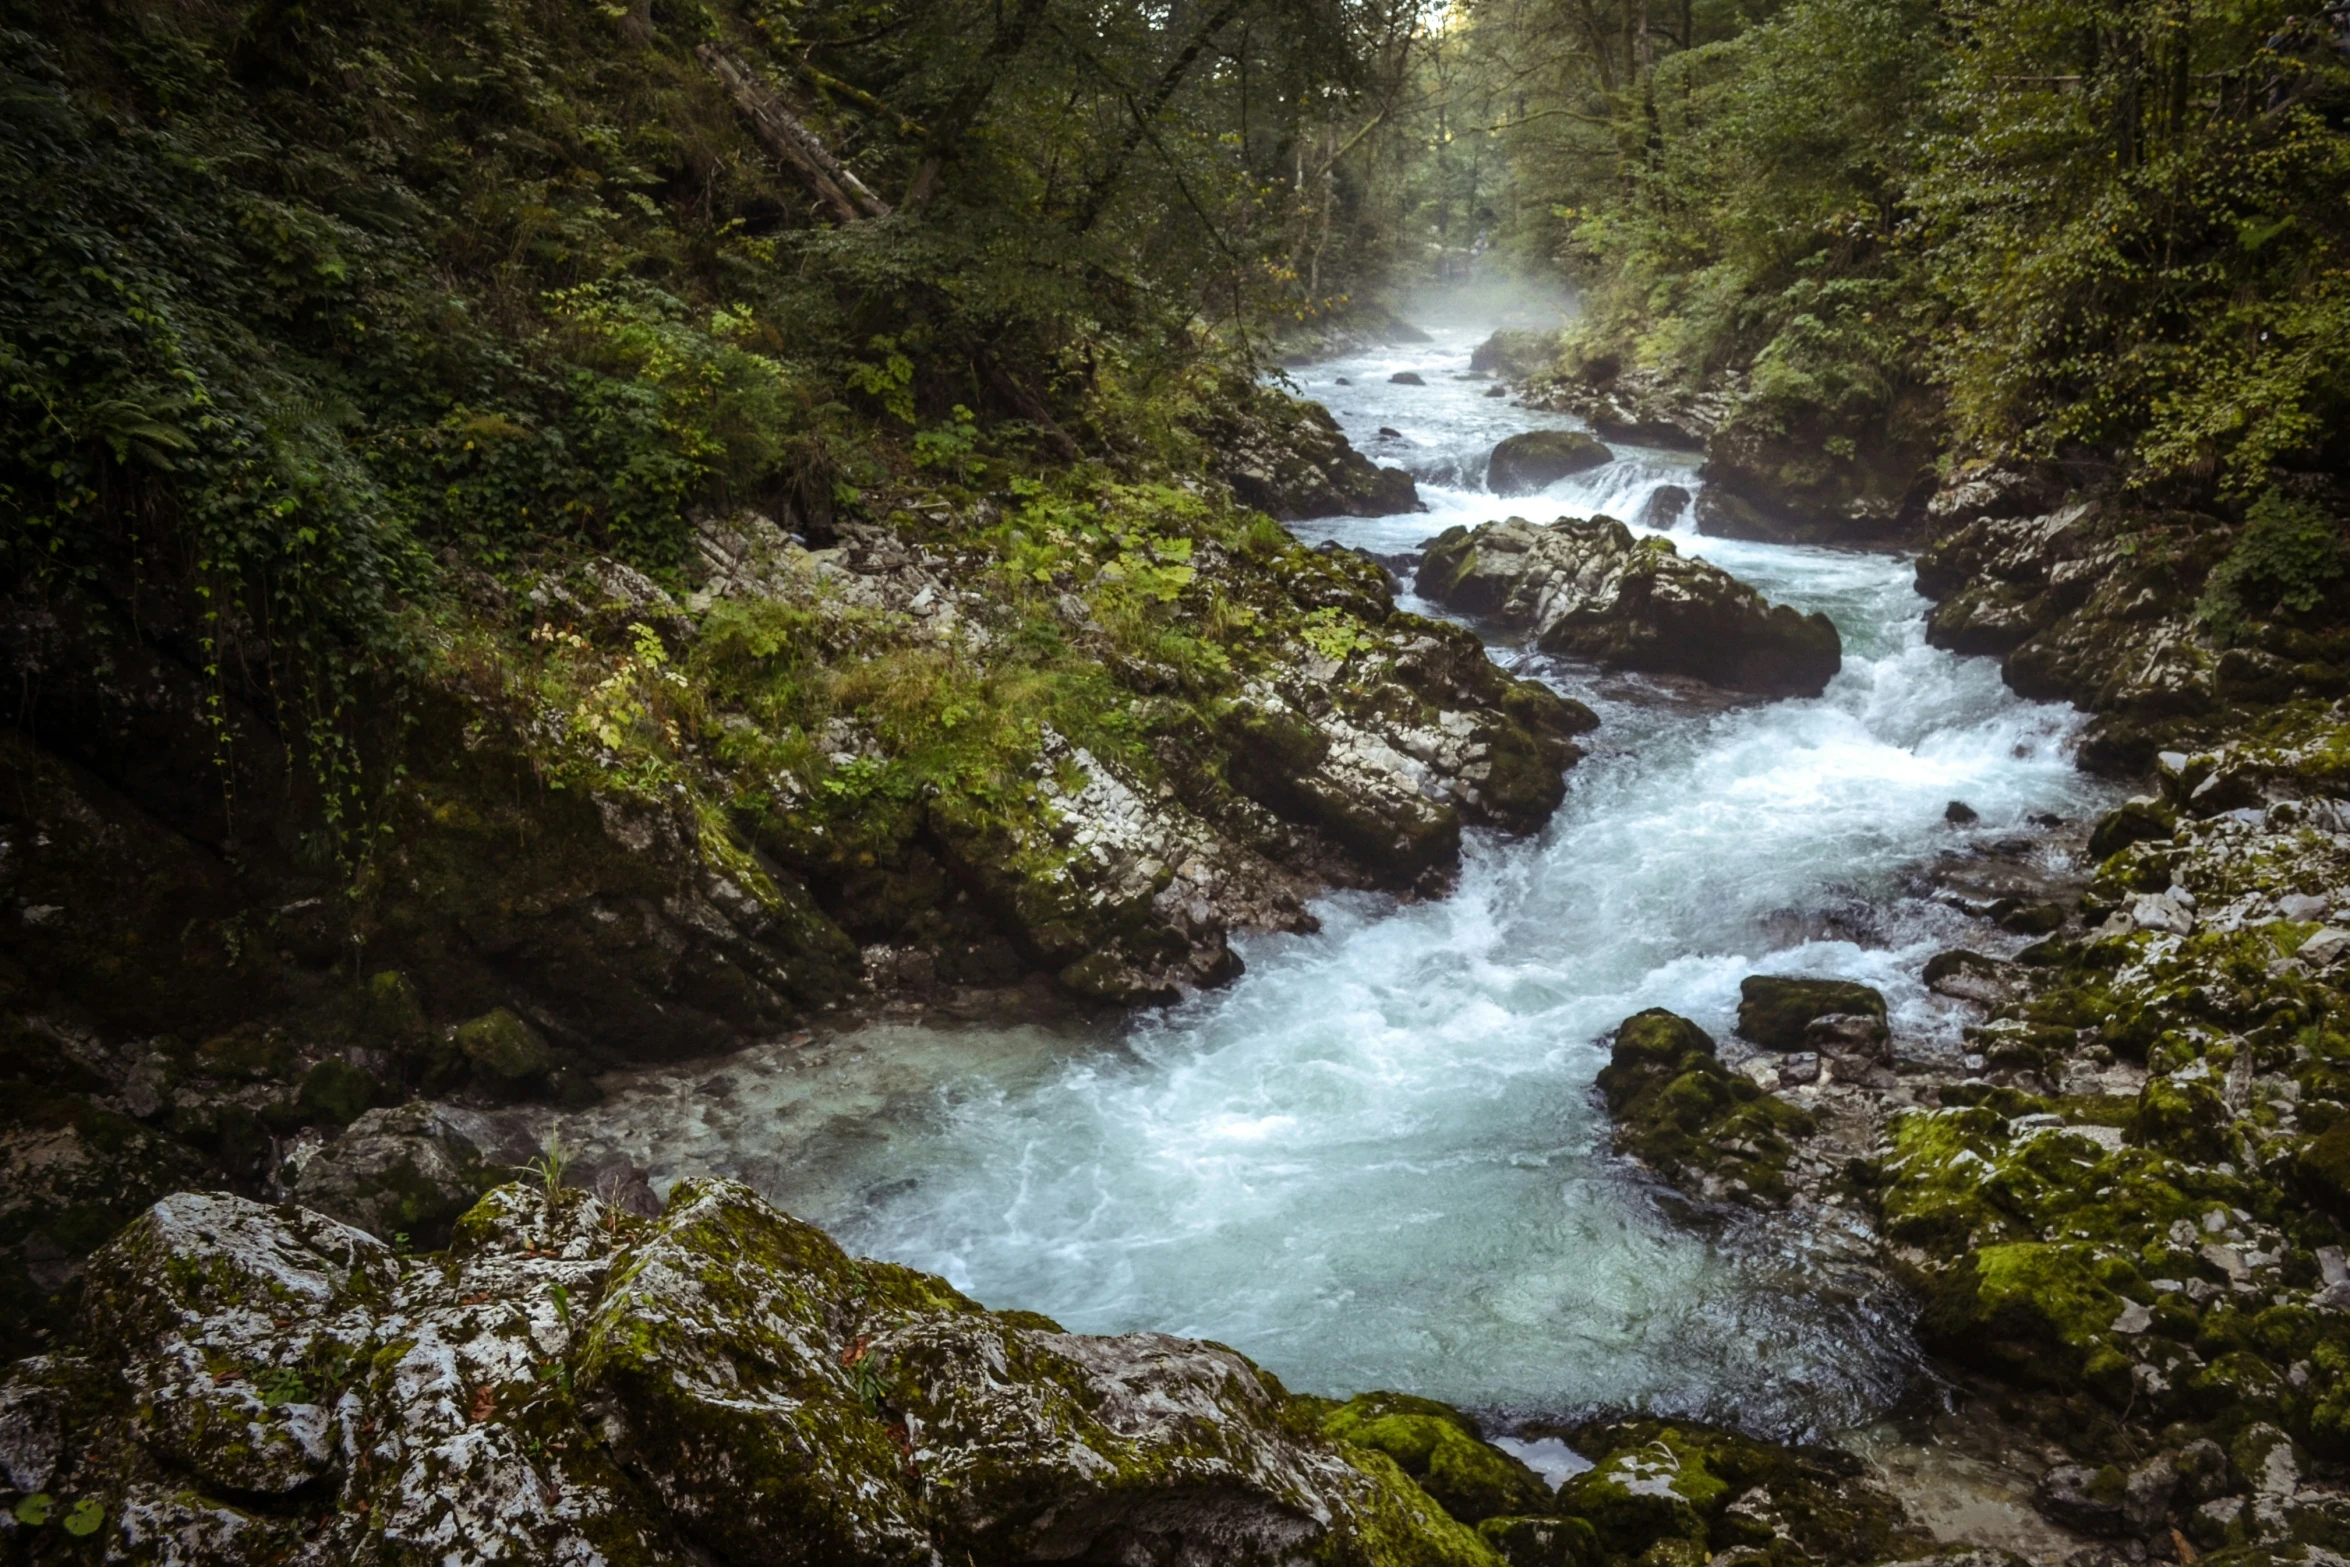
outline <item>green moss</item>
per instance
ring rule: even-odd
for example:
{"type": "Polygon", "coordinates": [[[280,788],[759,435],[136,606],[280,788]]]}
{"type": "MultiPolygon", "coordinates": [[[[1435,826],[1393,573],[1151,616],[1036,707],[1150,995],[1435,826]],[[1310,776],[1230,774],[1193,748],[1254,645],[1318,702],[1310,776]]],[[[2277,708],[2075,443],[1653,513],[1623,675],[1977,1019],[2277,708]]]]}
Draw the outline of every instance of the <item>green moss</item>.
{"type": "Polygon", "coordinates": [[[1711,1037],[1688,1020],[1657,1008],[1634,1016],[1620,1025],[1598,1082],[1615,1122],[1617,1146],[1670,1178],[1698,1186],[1710,1179],[1721,1184],[1716,1194],[1782,1202],[1790,1190],[1784,1173],[1795,1140],[1811,1135],[1816,1123],[1806,1111],[1763,1092],[1750,1080],[1726,1070],[1719,1062],[1711,1037]]]}
{"type": "Polygon", "coordinates": [[[315,1064],[304,1077],[296,1100],[305,1118],[342,1126],[355,1120],[375,1103],[381,1089],[372,1074],[337,1057],[329,1057],[315,1064]]]}
{"type": "Polygon", "coordinates": [[[1367,1483],[1351,1515],[1319,1543],[1313,1558],[1327,1567],[1502,1567],[1503,1560],[1481,1536],[1447,1515],[1387,1454],[1371,1449],[1348,1446],[1339,1450],[1367,1483]]]}
{"type": "Polygon", "coordinates": [[[1549,1491],[1527,1466],[1483,1441],[1465,1416],[1445,1405],[1401,1394],[1372,1393],[1357,1396],[1321,1420],[1321,1431],[1333,1439],[1378,1451],[1390,1457],[1453,1517],[1471,1525],[1499,1515],[1538,1511],[1548,1502],[1549,1491]]]}
{"type": "Polygon", "coordinates": [[[2294,1172],[2303,1191],[2339,1222],[2350,1223],[2350,1117],[2344,1117],[2304,1146],[2294,1160],[2294,1172]]]}
{"type": "Polygon", "coordinates": [[[519,1084],[544,1076],[555,1065],[553,1053],[538,1031],[510,1010],[502,1007],[457,1025],[451,1034],[466,1059],[485,1077],[499,1084],[519,1084]]]}
{"type": "Polygon", "coordinates": [[[1588,1521],[1601,1548],[1612,1557],[1637,1558],[1662,1541],[1687,1541],[1703,1549],[1714,1518],[1732,1494],[1729,1484],[1708,1465],[1704,1444],[1674,1427],[1663,1427],[1644,1443],[1622,1446],[1597,1460],[1594,1468],[1570,1480],[1557,1495],[1558,1511],[1588,1521]]]}
{"type": "Polygon", "coordinates": [[[1938,1351],[2033,1384],[2068,1387],[2081,1385],[2095,1355],[2112,1349],[2110,1331],[2124,1301],[2108,1281],[2115,1263],[2087,1247],[2010,1242],[1979,1247],[1940,1281],[1920,1322],[1921,1338],[1938,1351]]]}
{"type": "Polygon", "coordinates": [[[2225,1157],[2228,1151],[2227,1130],[2232,1117],[2224,1100],[2212,1082],[2155,1076],[2144,1086],[2128,1132],[2134,1142],[2161,1148],[2193,1162],[2210,1163],[2225,1157]]]}

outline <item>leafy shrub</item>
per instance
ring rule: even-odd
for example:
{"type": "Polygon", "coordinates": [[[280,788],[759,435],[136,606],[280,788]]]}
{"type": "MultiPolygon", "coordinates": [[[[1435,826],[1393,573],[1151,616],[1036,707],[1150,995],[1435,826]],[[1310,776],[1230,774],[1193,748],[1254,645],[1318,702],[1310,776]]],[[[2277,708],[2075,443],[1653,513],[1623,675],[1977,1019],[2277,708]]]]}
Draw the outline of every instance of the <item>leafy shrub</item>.
{"type": "Polygon", "coordinates": [[[2224,642],[2242,638],[2250,621],[2276,616],[2304,616],[2320,608],[2333,586],[2348,572],[2339,525],[2313,506],[2288,500],[2272,488],[2249,508],[2246,525],[2230,552],[2212,572],[2199,608],[2199,616],[2224,642]]]}

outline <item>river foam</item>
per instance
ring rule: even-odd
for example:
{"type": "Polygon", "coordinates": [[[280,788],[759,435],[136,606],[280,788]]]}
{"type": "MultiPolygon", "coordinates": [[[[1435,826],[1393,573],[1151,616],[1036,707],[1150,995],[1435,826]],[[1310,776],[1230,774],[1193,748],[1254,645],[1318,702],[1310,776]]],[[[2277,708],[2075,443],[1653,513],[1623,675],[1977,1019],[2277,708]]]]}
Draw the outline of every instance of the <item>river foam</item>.
{"type": "MultiPolygon", "coordinates": [[[[1726,1033],[1741,977],[1758,970],[1847,975],[1883,988],[1905,1050],[1955,1049],[1958,1016],[1917,984],[1923,956],[1981,933],[1915,885],[1915,866],[1974,835],[2016,834],[2038,812],[2081,818],[2102,798],[2069,762],[2073,715],[2013,698],[1990,663],[1928,649],[1907,563],[1890,556],[1715,540],[1674,536],[1785,602],[1829,612],[1845,637],[1846,667],[1820,699],[1749,705],[1497,647],[1496,656],[1593,704],[1604,720],[1556,821],[1531,842],[1473,836],[1454,895],[1413,905],[1356,893],[1324,900],[1320,935],[1248,939],[1239,982],[1101,1035],[892,1027],[618,1081],[608,1104],[569,1120],[566,1136],[626,1153],[664,1182],[702,1171],[741,1174],[854,1248],[941,1273],[988,1304],[1041,1310],[1082,1331],[1164,1330],[1236,1343],[1298,1388],[1337,1394],[1392,1386],[1520,1417],[1634,1404],[1791,1432],[1836,1429],[1882,1410],[1915,1372],[1905,1322],[1864,1273],[1788,1225],[1704,1234],[1671,1221],[1651,1188],[1607,1153],[1607,1122],[1590,1097],[1607,1029],[1636,1009],[1666,1005],[1726,1033]],[[1942,822],[1952,798],[1981,813],[1966,830],[1942,822]]],[[[1456,331],[1422,347],[1322,365],[1300,377],[1370,452],[1430,472],[1428,514],[1300,525],[1299,535],[1399,554],[1447,525],[1503,515],[1633,514],[1659,484],[1696,487],[1692,458],[1634,450],[1541,496],[1500,503],[1476,487],[1484,450],[1513,430],[1570,422],[1482,396],[1484,383],[1457,379],[1474,336],[1456,331]],[[1421,372],[1427,387],[1390,386],[1397,369],[1421,372]]]]}

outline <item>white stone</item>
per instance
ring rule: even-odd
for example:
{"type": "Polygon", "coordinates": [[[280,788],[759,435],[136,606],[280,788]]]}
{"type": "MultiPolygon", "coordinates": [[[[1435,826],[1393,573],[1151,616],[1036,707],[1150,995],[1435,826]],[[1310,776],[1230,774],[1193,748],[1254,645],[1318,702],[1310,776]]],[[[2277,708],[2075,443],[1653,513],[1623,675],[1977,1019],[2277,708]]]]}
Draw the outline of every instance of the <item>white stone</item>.
{"type": "Polygon", "coordinates": [[[2329,927],[2317,932],[2304,941],[2296,951],[2295,957],[2314,967],[2327,967],[2350,952],[2350,931],[2329,927]]]}

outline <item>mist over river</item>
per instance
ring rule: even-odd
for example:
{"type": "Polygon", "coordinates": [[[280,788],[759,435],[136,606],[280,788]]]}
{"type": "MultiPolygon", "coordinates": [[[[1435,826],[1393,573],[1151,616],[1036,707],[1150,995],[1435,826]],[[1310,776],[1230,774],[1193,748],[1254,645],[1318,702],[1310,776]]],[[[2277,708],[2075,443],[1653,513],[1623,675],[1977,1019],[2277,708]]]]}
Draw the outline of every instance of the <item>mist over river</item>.
{"type": "MultiPolygon", "coordinates": [[[[661,1185],[695,1173],[739,1174],[854,1249],[943,1274],[987,1305],[1040,1310],[1081,1331],[1161,1330],[1233,1343],[1302,1391],[1402,1388],[1510,1417],[1633,1404],[1788,1431],[1834,1429],[1866,1419],[1900,1392],[1916,1364],[1904,1321],[1836,1247],[1834,1211],[1701,1232],[1669,1219],[1642,1178],[1609,1155],[1607,1118],[1590,1097],[1608,1029],[1641,1007],[1669,1006],[1726,1035],[1740,978],[1757,971],[1842,975],[1881,987],[1905,1054],[1956,1050],[1959,1016],[1916,981],[1926,954],[1994,938],[1927,894],[1916,869],[1967,842],[2030,835],[2036,814],[2082,819],[2106,797],[2069,759],[2073,714],[2013,698],[1994,664],[1928,649],[1909,562],[1896,556],[1716,540],[1681,531],[1674,540],[1799,609],[1827,611],[1844,637],[1844,670],[1820,699],[1749,705],[1495,646],[1494,656],[1591,704],[1604,720],[1554,822],[1533,840],[1472,835],[1456,892],[1418,905],[1357,893],[1324,900],[1320,935],[1246,940],[1247,974],[1229,987],[1100,1032],[876,1025],[842,1037],[610,1079],[606,1104],[562,1119],[567,1140],[628,1155],[661,1185]],[[1956,798],[1982,818],[1963,830],[1942,820],[1956,798]]],[[[1370,455],[1416,472],[1426,513],[1297,524],[1298,536],[1402,555],[1452,523],[1604,512],[1631,521],[1660,485],[1696,489],[1695,458],[1634,448],[1542,495],[1499,501],[1481,488],[1486,454],[1506,434],[1573,421],[1516,407],[1464,373],[1482,324],[1292,372],[1370,455]]]]}

